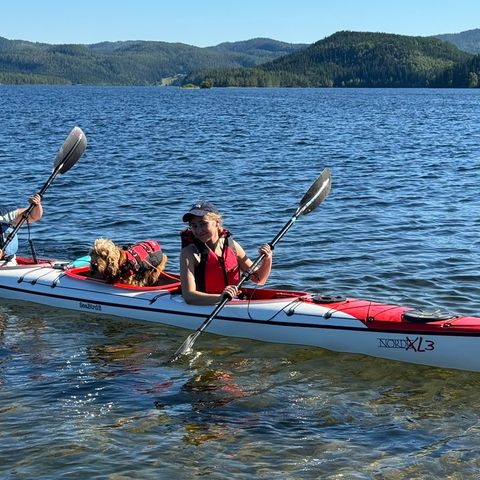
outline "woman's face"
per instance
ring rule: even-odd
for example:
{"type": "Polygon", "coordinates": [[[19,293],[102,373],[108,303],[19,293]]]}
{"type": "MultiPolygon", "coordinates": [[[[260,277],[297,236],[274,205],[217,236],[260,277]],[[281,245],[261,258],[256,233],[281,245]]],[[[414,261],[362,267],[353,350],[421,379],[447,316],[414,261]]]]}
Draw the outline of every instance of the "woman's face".
{"type": "Polygon", "coordinates": [[[217,241],[218,237],[218,221],[210,218],[206,215],[202,217],[196,216],[191,219],[189,223],[189,226],[192,231],[194,236],[198,239],[204,243],[217,241]]]}

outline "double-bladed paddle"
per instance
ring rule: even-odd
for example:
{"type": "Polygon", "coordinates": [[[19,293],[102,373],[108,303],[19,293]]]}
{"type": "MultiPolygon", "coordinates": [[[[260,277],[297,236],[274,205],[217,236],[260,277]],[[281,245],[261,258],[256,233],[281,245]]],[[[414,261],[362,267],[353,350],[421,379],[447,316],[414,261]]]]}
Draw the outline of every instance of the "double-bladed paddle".
{"type": "MultiPolygon", "coordinates": [[[[38,193],[42,197],[51,184],[58,175],[66,173],[78,161],[85,151],[87,144],[87,140],[83,131],[78,127],[74,127],[60,148],[55,159],[52,173],[38,193]]],[[[18,231],[28,218],[35,205],[31,203],[28,208],[24,211],[20,220],[5,240],[1,250],[5,250],[7,246],[12,240],[18,231]]]]}
{"type": "MultiPolygon", "coordinates": [[[[330,171],[327,167],[310,187],[300,202],[294,214],[269,244],[272,250],[275,246],[293,225],[300,216],[305,215],[311,212],[321,204],[329,194],[331,187],[331,175],[330,171]]],[[[189,352],[192,348],[195,341],[200,335],[209,325],[225,305],[231,299],[229,295],[224,294],[221,301],[215,308],[210,315],[194,333],[190,334],[181,346],[170,359],[171,362],[177,360],[180,356],[189,352]]],[[[262,253],[247,271],[242,273],[241,278],[236,285],[239,289],[243,284],[249,278],[266,255],[262,253]]]]}

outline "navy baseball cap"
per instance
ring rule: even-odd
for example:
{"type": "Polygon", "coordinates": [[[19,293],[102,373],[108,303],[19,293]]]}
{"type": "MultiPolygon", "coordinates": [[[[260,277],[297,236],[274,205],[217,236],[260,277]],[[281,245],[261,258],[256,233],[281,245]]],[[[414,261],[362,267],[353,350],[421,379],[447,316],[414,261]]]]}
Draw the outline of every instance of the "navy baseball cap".
{"type": "Polygon", "coordinates": [[[218,210],[211,202],[205,201],[201,201],[196,203],[195,203],[187,213],[183,215],[183,222],[189,222],[193,216],[197,216],[202,217],[208,213],[212,213],[219,214],[218,210]]]}

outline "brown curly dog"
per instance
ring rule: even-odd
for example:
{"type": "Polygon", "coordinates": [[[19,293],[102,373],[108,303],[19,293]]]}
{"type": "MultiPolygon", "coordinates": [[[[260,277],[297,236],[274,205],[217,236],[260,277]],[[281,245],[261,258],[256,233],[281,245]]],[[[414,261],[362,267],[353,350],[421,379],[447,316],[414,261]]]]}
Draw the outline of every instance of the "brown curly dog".
{"type": "Polygon", "coordinates": [[[167,257],[162,251],[159,243],[154,240],[146,240],[133,245],[120,247],[110,240],[103,238],[95,239],[93,246],[90,250],[90,274],[95,277],[100,278],[109,283],[121,283],[134,286],[156,286],[167,262],[167,257]]]}

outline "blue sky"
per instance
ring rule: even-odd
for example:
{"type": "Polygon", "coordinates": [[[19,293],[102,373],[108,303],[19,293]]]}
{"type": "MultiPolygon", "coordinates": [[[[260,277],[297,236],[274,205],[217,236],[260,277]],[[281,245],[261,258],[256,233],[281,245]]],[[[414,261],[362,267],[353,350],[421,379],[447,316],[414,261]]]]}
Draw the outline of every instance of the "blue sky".
{"type": "Polygon", "coordinates": [[[233,0],[3,0],[0,10],[0,35],[7,38],[49,43],[95,43],[103,41],[136,40],[150,40],[185,43],[202,47],[216,45],[222,42],[246,40],[257,37],[266,37],[292,43],[312,43],[341,30],[371,31],[424,36],[445,33],[455,33],[480,27],[480,0],[233,0]]]}

